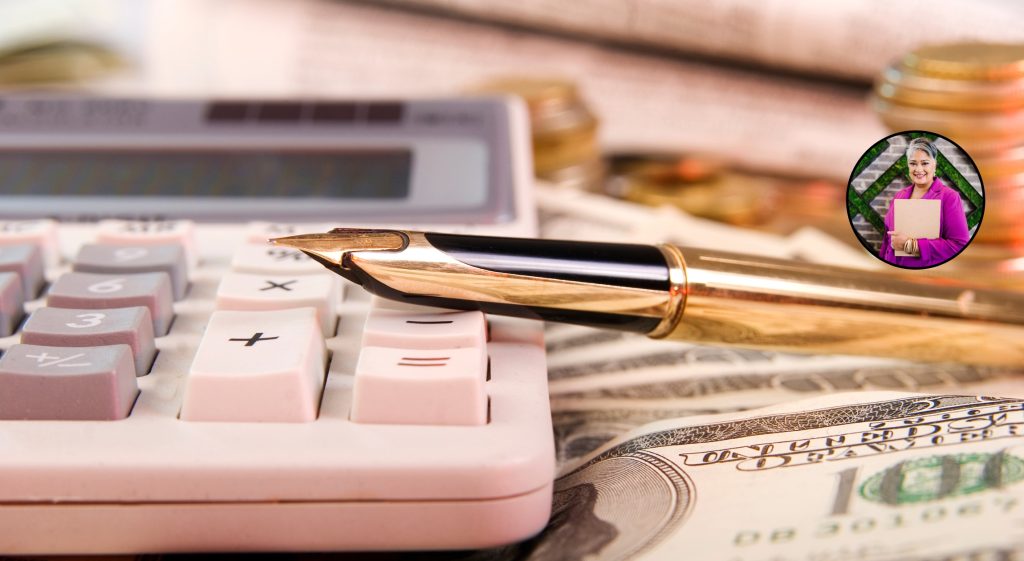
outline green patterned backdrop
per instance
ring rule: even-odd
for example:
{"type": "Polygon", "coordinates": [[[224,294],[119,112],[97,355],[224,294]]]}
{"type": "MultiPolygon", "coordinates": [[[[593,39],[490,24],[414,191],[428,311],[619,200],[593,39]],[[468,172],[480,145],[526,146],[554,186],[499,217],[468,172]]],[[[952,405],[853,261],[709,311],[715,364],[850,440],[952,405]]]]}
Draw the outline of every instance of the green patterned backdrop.
{"type": "Polygon", "coordinates": [[[960,192],[969,229],[973,235],[982,217],[984,206],[980,177],[970,160],[957,146],[935,135],[917,132],[892,136],[877,143],[866,152],[855,166],[847,192],[847,206],[850,219],[859,238],[877,254],[884,231],[884,216],[895,193],[909,185],[907,174],[906,146],[911,139],[923,136],[934,142],[939,151],[936,163],[936,174],[946,185],[960,192]]]}

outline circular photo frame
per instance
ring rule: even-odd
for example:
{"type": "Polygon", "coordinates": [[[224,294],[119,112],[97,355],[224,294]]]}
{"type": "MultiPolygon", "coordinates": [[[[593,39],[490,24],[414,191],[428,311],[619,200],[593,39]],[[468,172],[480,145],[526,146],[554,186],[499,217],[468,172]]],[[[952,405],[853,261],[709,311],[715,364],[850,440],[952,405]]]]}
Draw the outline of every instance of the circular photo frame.
{"type": "Polygon", "coordinates": [[[906,269],[926,269],[941,265],[956,257],[972,242],[980,227],[984,215],[985,198],[982,178],[974,161],[959,145],[947,137],[929,131],[914,130],[898,132],[881,139],[866,150],[851,171],[846,197],[848,218],[858,240],[875,257],[893,266],[906,269]]]}

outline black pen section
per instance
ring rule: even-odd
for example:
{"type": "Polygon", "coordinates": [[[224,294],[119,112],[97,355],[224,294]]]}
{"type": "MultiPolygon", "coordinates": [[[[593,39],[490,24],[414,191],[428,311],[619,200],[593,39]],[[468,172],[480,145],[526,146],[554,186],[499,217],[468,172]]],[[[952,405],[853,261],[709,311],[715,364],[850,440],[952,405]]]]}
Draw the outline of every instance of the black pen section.
{"type": "MultiPolygon", "coordinates": [[[[426,238],[435,247],[467,265],[498,272],[541,278],[550,278],[616,286],[669,291],[668,268],[660,251],[656,247],[639,245],[573,242],[464,236],[428,233],[426,238]]],[[[380,282],[357,267],[343,268],[318,259],[323,264],[372,293],[382,297],[411,304],[465,310],[479,310],[487,313],[641,333],[648,333],[658,325],[660,318],[588,311],[463,300],[400,292],[380,282]]]]}
{"type": "Polygon", "coordinates": [[[424,233],[425,237],[431,245],[463,263],[482,269],[509,274],[549,278],[614,286],[669,291],[669,270],[662,252],[655,246],[645,245],[534,239],[506,238],[434,233],[424,233]]]}

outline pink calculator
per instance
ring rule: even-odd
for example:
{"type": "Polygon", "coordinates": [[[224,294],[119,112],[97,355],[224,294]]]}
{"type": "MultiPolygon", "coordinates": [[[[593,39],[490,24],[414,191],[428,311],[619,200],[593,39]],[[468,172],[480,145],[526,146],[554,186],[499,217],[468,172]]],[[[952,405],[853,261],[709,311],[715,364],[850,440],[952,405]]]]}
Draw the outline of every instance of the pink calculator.
{"type": "Polygon", "coordinates": [[[240,100],[168,101],[13,97],[0,100],[0,554],[467,549],[502,545],[530,538],[546,525],[551,509],[554,452],[541,324],[535,321],[397,304],[371,296],[296,251],[269,245],[266,238],[354,225],[400,225],[433,230],[528,236],[535,233],[527,121],[520,103],[495,98],[401,101],[240,100]]]}

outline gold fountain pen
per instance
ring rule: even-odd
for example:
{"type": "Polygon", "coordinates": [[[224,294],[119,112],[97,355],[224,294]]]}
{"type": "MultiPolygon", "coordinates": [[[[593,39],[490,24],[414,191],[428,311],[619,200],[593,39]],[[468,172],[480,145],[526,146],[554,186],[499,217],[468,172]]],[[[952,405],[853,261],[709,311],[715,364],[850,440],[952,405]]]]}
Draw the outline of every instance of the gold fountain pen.
{"type": "Polygon", "coordinates": [[[379,296],[414,304],[484,312],[644,333],[651,337],[795,352],[853,354],[1005,366],[1024,366],[1024,294],[964,286],[953,281],[929,278],[900,278],[885,274],[668,245],[659,246],[491,237],[381,229],[338,228],[326,233],[308,234],[272,239],[273,243],[299,249],[331,270],[379,296]]]}

